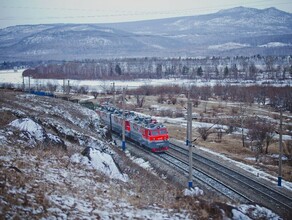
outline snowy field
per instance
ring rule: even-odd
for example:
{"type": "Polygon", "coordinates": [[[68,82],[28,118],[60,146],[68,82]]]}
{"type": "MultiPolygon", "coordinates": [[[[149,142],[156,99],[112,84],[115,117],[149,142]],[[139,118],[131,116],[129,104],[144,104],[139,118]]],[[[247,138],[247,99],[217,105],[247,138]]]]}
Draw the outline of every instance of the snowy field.
{"type": "MultiPolygon", "coordinates": [[[[200,80],[178,79],[174,78],[172,79],[140,79],[127,81],[117,80],[70,80],[70,86],[88,86],[90,91],[94,90],[101,91],[112,86],[114,82],[116,90],[122,90],[122,88],[126,88],[130,89],[136,88],[140,86],[147,85],[157,86],[162,85],[183,85],[187,86],[191,85],[198,86],[213,86],[219,83],[223,84],[236,85],[244,85],[246,86],[255,84],[260,85],[268,82],[268,81],[257,81],[256,83],[251,81],[244,81],[240,83],[238,82],[233,82],[213,80],[205,81],[207,80],[200,80]]],[[[22,78],[22,72],[25,70],[19,70],[15,73],[14,70],[4,70],[0,72],[0,83],[11,83],[18,87],[22,87],[23,81],[27,88],[29,83],[28,77],[22,78]]],[[[45,79],[31,79],[30,83],[32,87],[39,85],[47,85],[48,82],[54,85],[57,85],[59,90],[62,90],[63,80],[45,79]]],[[[286,82],[280,81],[282,82],[269,81],[269,82],[269,85],[277,86],[281,86],[292,85],[292,79],[284,81],[286,82]]]]}

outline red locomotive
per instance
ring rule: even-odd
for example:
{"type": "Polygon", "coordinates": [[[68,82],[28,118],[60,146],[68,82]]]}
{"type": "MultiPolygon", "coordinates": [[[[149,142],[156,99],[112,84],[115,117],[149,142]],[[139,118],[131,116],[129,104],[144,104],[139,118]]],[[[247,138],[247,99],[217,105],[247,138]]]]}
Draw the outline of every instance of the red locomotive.
{"type": "MultiPolygon", "coordinates": [[[[126,111],[124,115],[125,117],[125,134],[126,138],[130,139],[153,152],[163,152],[169,149],[169,137],[167,128],[163,124],[158,122],[150,117],[141,116],[133,112],[126,111]]],[[[117,133],[122,134],[122,124],[123,120],[122,115],[122,110],[108,106],[102,106],[98,108],[97,107],[96,111],[99,115],[102,121],[109,126],[109,130],[110,129],[117,133]]]]}

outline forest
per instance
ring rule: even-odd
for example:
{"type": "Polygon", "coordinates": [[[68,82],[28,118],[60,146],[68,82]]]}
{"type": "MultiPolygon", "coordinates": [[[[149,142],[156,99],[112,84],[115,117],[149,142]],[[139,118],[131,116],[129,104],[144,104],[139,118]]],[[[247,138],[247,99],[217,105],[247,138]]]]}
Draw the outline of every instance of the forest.
{"type": "Polygon", "coordinates": [[[72,61],[53,62],[37,65],[24,71],[23,75],[35,78],[66,79],[97,79],[101,80],[116,79],[120,79],[125,80],[143,78],[157,79],[172,78],[199,79],[204,79],[208,80],[212,79],[241,81],[242,80],[256,80],[271,79],[284,80],[292,77],[292,61],[291,56],[263,56],[258,55],[250,57],[237,56],[235,57],[214,57],[192,58],[158,58],[156,57],[107,59],[72,61]]]}

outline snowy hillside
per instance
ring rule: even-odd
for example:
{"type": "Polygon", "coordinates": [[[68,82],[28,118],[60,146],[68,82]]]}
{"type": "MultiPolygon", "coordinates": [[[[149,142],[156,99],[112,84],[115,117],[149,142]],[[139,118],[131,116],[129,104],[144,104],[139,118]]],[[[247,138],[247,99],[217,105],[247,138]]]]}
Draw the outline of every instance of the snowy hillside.
{"type": "Polygon", "coordinates": [[[129,153],[125,154],[106,138],[106,129],[100,123],[99,118],[95,112],[82,107],[77,104],[57,99],[1,90],[0,109],[1,116],[0,125],[0,219],[207,219],[218,219],[227,218],[256,219],[260,218],[281,219],[276,215],[268,210],[257,205],[242,205],[235,207],[219,202],[213,203],[216,199],[213,194],[212,199],[204,198],[202,190],[196,188],[190,191],[174,184],[166,178],[161,178],[159,173],[147,168],[152,165],[140,158],[136,158],[129,153]]]}
{"type": "Polygon", "coordinates": [[[69,24],[39,25],[28,25],[11,27],[0,29],[0,59],[5,60],[67,60],[91,58],[120,57],[170,56],[174,57],[183,56],[188,56],[253,55],[257,54],[266,55],[291,55],[292,14],[274,8],[270,8],[261,10],[252,8],[239,7],[220,11],[216,13],[204,15],[172,18],[154,20],[123,23],[103,24],[69,24]],[[283,46],[279,47],[261,47],[261,45],[268,45],[272,42],[278,42],[283,46]],[[246,45],[243,47],[229,47],[230,43],[241,45],[246,45]],[[223,49],[218,49],[211,45],[222,45],[223,49]]]}
{"type": "MultiPolygon", "coordinates": [[[[92,111],[69,102],[23,94],[17,94],[5,93],[5,97],[1,101],[1,119],[0,140],[1,144],[0,195],[0,219],[7,219],[19,218],[24,219],[52,219],[61,218],[66,219],[133,218],[164,219],[174,217],[182,219],[192,215],[186,211],[178,212],[173,209],[165,208],[159,204],[159,197],[146,199],[143,190],[139,192],[137,187],[143,187],[132,176],[125,173],[125,165],[115,162],[120,160],[120,156],[111,149],[109,144],[105,139],[105,129],[101,128],[98,116],[92,111]]],[[[165,186],[171,192],[174,188],[163,182],[156,177],[149,173],[148,178],[157,179],[162,190],[166,193],[165,186]]],[[[132,164],[132,171],[142,174],[144,169],[132,164]]],[[[174,200],[172,198],[166,195],[165,200],[174,200]]],[[[147,186],[143,188],[148,191],[147,186]]]]}

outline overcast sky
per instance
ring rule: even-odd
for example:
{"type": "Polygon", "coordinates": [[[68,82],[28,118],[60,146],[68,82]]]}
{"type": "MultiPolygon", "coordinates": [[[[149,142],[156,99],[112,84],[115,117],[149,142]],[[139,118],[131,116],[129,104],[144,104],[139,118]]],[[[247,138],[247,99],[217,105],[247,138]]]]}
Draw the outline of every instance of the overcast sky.
{"type": "Polygon", "coordinates": [[[217,12],[218,10],[241,6],[250,7],[262,9],[270,7],[274,7],[287,12],[292,13],[292,0],[211,0],[125,0],[0,0],[0,28],[16,25],[25,24],[69,23],[100,23],[117,22],[141,20],[192,15],[197,15],[217,12]]]}

